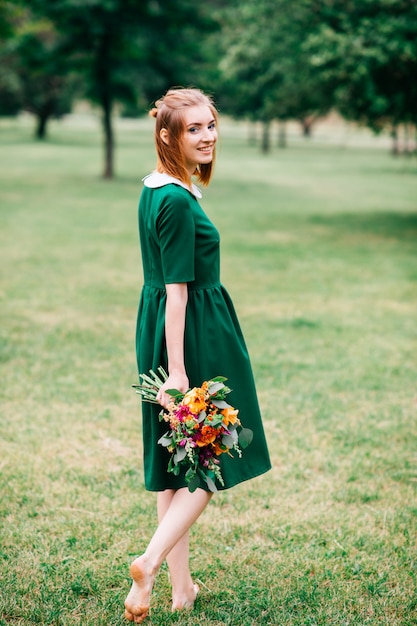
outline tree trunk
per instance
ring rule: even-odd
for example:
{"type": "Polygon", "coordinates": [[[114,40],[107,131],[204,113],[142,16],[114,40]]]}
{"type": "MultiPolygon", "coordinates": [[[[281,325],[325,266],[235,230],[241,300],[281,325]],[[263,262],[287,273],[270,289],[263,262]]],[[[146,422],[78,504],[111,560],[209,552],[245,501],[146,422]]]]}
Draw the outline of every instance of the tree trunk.
{"type": "Polygon", "coordinates": [[[302,126],[303,136],[307,138],[310,138],[312,134],[312,130],[313,124],[315,120],[314,116],[310,116],[300,120],[302,126]]]}
{"type": "Polygon", "coordinates": [[[409,156],[409,141],[410,139],[408,130],[408,124],[406,123],[405,122],[403,126],[404,130],[404,138],[403,153],[405,156],[409,156]]]}
{"type": "Polygon", "coordinates": [[[413,155],[416,151],[416,147],[415,138],[413,135],[413,127],[411,123],[405,123],[404,128],[404,147],[405,155],[409,157],[413,155]]]}
{"type": "Polygon", "coordinates": [[[114,65],[110,56],[110,52],[114,46],[114,40],[112,34],[112,29],[105,28],[98,40],[95,49],[93,63],[93,90],[97,95],[97,99],[100,104],[102,111],[103,145],[104,151],[104,161],[103,178],[108,180],[114,178],[114,140],[112,122],[113,98],[113,81],[111,77],[114,71],[114,65]]]}
{"type": "Polygon", "coordinates": [[[114,176],[114,168],[113,164],[114,160],[114,139],[112,123],[112,110],[110,98],[106,97],[102,102],[103,110],[103,119],[104,141],[104,165],[103,178],[108,179],[112,179],[114,176]]]}
{"type": "Polygon", "coordinates": [[[286,125],[285,121],[281,120],[279,121],[278,134],[278,147],[280,148],[284,148],[287,146],[286,129],[286,125]]]}
{"type": "Polygon", "coordinates": [[[37,121],[35,135],[36,139],[40,140],[44,140],[47,134],[46,129],[47,131],[47,123],[49,119],[49,115],[46,111],[42,111],[37,114],[37,121]]]}
{"type": "Polygon", "coordinates": [[[248,126],[248,144],[251,146],[255,146],[257,142],[257,132],[256,123],[252,121],[249,121],[248,126]]]}
{"type": "Polygon", "coordinates": [[[270,151],[270,129],[271,123],[268,119],[267,121],[263,121],[262,126],[262,134],[261,151],[266,154],[270,151]]]}
{"type": "Polygon", "coordinates": [[[393,156],[398,156],[399,152],[398,130],[398,129],[397,125],[393,125],[391,132],[392,144],[391,152],[393,156]]]}

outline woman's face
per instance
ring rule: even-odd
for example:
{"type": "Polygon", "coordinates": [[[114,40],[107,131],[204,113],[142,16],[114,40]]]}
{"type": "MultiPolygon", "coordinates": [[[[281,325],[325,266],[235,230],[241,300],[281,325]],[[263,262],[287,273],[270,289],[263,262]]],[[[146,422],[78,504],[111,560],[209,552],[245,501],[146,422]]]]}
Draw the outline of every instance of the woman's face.
{"type": "Polygon", "coordinates": [[[213,157],[213,152],[217,139],[217,132],[216,123],[213,114],[208,106],[204,105],[197,105],[185,109],[184,116],[185,131],[182,140],[182,146],[188,171],[192,176],[198,164],[207,164],[211,162],[213,157]]]}

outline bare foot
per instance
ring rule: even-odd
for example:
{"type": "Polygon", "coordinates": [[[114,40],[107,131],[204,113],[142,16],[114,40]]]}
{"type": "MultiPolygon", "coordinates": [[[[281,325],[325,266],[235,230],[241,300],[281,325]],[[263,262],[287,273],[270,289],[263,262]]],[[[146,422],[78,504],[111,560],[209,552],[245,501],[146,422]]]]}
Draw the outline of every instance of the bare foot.
{"type": "Polygon", "coordinates": [[[193,584],[193,586],[189,594],[176,595],[175,598],[173,597],[172,607],[172,611],[186,609],[192,609],[199,591],[199,587],[197,584],[193,584]]]}
{"type": "Polygon", "coordinates": [[[131,589],[125,601],[125,617],[130,621],[136,623],[142,623],[149,613],[150,597],[154,581],[154,577],[147,566],[145,557],[141,556],[133,561],[130,567],[130,573],[133,580],[131,589]]]}

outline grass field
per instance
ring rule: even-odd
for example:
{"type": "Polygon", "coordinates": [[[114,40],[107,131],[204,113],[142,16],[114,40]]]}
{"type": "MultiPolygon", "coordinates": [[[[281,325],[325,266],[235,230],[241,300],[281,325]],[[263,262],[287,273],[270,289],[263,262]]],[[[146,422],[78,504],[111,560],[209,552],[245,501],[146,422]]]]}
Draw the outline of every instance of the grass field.
{"type": "MultiPolygon", "coordinates": [[[[204,194],[203,205],[222,233],[222,279],[234,299],[252,358],[273,464],[271,473],[215,497],[194,528],[192,540],[192,569],[202,588],[193,613],[171,614],[167,573],[164,567],[157,580],[149,625],[207,626],[380,625],[393,626],[417,624],[417,389],[416,325],[417,309],[417,160],[393,159],[385,150],[299,142],[266,157],[247,145],[241,128],[225,124],[214,181],[204,194]]],[[[135,213],[141,178],[154,167],[150,122],[144,120],[118,128],[117,178],[113,183],[100,181],[101,139],[94,124],[55,123],[47,144],[34,144],[27,124],[0,121],[1,396],[0,441],[1,501],[0,625],[110,626],[123,623],[123,600],[129,588],[128,564],[145,546],[155,525],[154,495],[143,490],[139,402],[130,385],[135,382],[134,331],[141,276],[135,213]]]]}

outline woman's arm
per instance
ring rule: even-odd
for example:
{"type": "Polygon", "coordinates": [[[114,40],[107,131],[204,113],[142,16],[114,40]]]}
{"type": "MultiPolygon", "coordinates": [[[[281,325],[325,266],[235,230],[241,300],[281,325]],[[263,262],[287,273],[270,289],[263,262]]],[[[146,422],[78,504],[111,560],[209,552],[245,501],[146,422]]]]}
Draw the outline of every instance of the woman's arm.
{"type": "Polygon", "coordinates": [[[157,394],[157,400],[163,407],[167,408],[168,404],[172,401],[172,397],[165,393],[165,389],[177,389],[183,393],[187,391],[189,387],[189,382],[185,368],[184,357],[184,340],[186,309],[188,298],[188,290],[187,283],[175,283],[166,285],[167,298],[165,316],[165,330],[168,361],[168,378],[157,394]]]}

